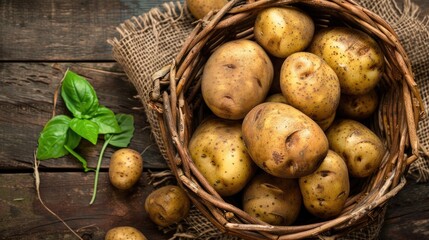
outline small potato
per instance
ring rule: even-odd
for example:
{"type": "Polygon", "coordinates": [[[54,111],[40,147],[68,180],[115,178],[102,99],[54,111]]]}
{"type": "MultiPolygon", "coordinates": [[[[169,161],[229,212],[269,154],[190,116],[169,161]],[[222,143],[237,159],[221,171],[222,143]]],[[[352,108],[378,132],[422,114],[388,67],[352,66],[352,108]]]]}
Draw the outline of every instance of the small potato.
{"type": "Polygon", "coordinates": [[[184,190],[177,186],[173,185],[167,185],[155,190],[149,194],[145,201],[145,210],[149,215],[150,219],[159,226],[164,227],[171,225],[180,221],[184,219],[189,213],[191,204],[189,198],[184,190]]]}
{"type": "Polygon", "coordinates": [[[340,98],[340,102],[338,108],[338,112],[342,117],[349,118],[357,120],[362,120],[367,118],[371,116],[376,110],[378,106],[378,95],[374,89],[369,92],[369,93],[361,95],[350,95],[342,94],[340,98]]]}
{"type": "Polygon", "coordinates": [[[330,149],[338,153],[345,160],[348,169],[351,176],[360,178],[367,177],[377,170],[385,153],[385,148],[380,138],[367,127],[358,121],[347,119],[340,119],[332,124],[330,128],[326,132],[329,141],[330,149]]]}
{"type": "Polygon", "coordinates": [[[332,124],[335,120],[336,119],[336,115],[337,115],[335,111],[332,115],[325,119],[318,121],[315,122],[320,126],[323,131],[327,130],[332,124]]]}
{"type": "Polygon", "coordinates": [[[287,104],[287,100],[286,99],[283,95],[284,94],[278,93],[270,95],[266,98],[265,102],[276,102],[283,103],[287,104]]]}
{"type": "Polygon", "coordinates": [[[324,120],[330,117],[336,112],[340,99],[340,83],[336,74],[328,64],[320,57],[314,54],[306,52],[297,52],[287,57],[282,66],[280,76],[280,84],[281,90],[287,101],[291,105],[304,113],[311,118],[316,121],[324,120]]]}
{"type": "Polygon", "coordinates": [[[143,168],[143,160],[139,152],[132,149],[127,148],[123,148],[116,151],[112,154],[109,167],[109,178],[112,185],[117,188],[122,190],[126,190],[131,188],[140,178],[142,174],[143,168]]]}
{"type": "Polygon", "coordinates": [[[133,227],[127,226],[119,226],[121,227],[116,227],[111,229],[107,232],[105,236],[105,240],[147,240],[147,238],[137,229],[133,227]]]}
{"type": "Polygon", "coordinates": [[[197,167],[207,180],[221,196],[231,196],[242,190],[252,177],[256,169],[256,166],[248,154],[242,138],[241,121],[228,120],[214,117],[207,119],[200,124],[193,134],[189,143],[189,149],[192,159],[197,167]]]}
{"type": "Polygon", "coordinates": [[[385,62],[383,52],[375,40],[367,34],[359,30],[353,28],[339,27],[331,27],[322,30],[315,34],[314,38],[308,49],[308,51],[322,57],[336,73],[340,81],[342,94],[358,95],[367,93],[377,85],[383,74],[385,62]]]}
{"type": "Polygon", "coordinates": [[[214,10],[218,10],[222,8],[228,1],[229,0],[186,0],[186,3],[189,10],[194,17],[198,19],[201,19],[207,15],[210,11],[214,10]]]}
{"type": "Polygon", "coordinates": [[[252,109],[245,117],[242,124],[243,139],[251,157],[256,164],[265,171],[275,176],[285,178],[298,178],[309,174],[316,170],[320,163],[326,156],[328,149],[328,141],[323,131],[318,124],[302,112],[287,104],[274,102],[265,102],[252,109]]]}
{"type": "Polygon", "coordinates": [[[317,170],[313,173],[299,179],[299,184],[303,199],[304,205],[309,212],[314,215],[321,218],[330,218],[339,215],[343,209],[350,192],[350,187],[348,171],[346,164],[342,158],[338,154],[331,150],[329,150],[327,155],[317,170]]]}
{"type": "Polygon", "coordinates": [[[254,33],[256,41],[268,52],[272,55],[281,58],[285,58],[294,52],[303,51],[310,43],[314,33],[314,24],[312,18],[304,12],[296,8],[290,7],[271,7],[261,11],[257,16],[254,27],[254,33]]]}
{"type": "Polygon", "coordinates": [[[204,100],[207,105],[214,114],[221,118],[237,120],[242,118],[255,106],[265,100],[271,85],[273,77],[273,66],[270,59],[261,46],[254,41],[242,39],[228,42],[225,43],[215,50],[208,60],[204,67],[201,83],[201,92],[204,100]]]}
{"type": "Polygon", "coordinates": [[[243,197],[243,210],[252,216],[272,225],[290,225],[296,220],[299,214],[302,203],[302,199],[297,179],[285,179],[272,176],[266,173],[262,173],[255,176],[246,188],[243,197]]]}

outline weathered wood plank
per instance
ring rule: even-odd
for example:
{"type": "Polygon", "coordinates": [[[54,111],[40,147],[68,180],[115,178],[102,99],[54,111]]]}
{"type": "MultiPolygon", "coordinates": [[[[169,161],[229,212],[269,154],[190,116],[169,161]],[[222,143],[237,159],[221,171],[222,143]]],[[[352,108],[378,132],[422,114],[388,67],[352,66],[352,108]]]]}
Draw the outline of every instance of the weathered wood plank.
{"type": "MultiPolygon", "coordinates": [[[[149,219],[144,209],[144,202],[147,196],[153,189],[148,183],[148,177],[145,173],[134,188],[126,192],[115,189],[109,182],[107,173],[101,173],[99,188],[96,201],[92,206],[88,204],[91,198],[94,177],[94,173],[40,173],[41,183],[40,188],[42,199],[47,206],[58,215],[74,230],[84,239],[103,240],[106,232],[111,228],[124,225],[133,226],[139,229],[150,239],[168,239],[168,235],[157,229],[156,225],[149,219]]],[[[0,239],[16,240],[21,239],[33,240],[62,239],[77,239],[57,218],[44,209],[37,197],[32,174],[0,174],[0,239]]]]}
{"type": "Polygon", "coordinates": [[[385,218],[385,222],[380,234],[382,239],[429,239],[429,183],[417,183],[413,180],[410,180],[407,184],[393,199],[388,202],[388,207],[385,218]]]}
{"type": "MultiPolygon", "coordinates": [[[[87,205],[92,194],[94,173],[65,173],[61,172],[51,173],[41,172],[41,194],[45,204],[55,212],[82,236],[95,240],[103,238],[106,231],[114,226],[123,225],[130,225],[138,228],[150,239],[168,239],[169,235],[163,234],[149,219],[144,209],[144,201],[146,197],[153,189],[148,182],[148,175],[145,173],[138,184],[132,190],[125,192],[117,190],[109,184],[107,172],[101,173],[98,193],[96,201],[92,206],[87,205]]],[[[37,198],[34,186],[34,179],[31,173],[24,174],[0,174],[0,239],[74,239],[72,234],[54,217],[43,208],[37,198]]],[[[410,181],[405,187],[389,204],[384,226],[380,234],[380,239],[427,239],[429,235],[428,231],[429,227],[428,221],[429,217],[429,189],[427,184],[419,184],[410,181]]]]}
{"type": "Polygon", "coordinates": [[[83,61],[88,60],[112,60],[111,47],[105,40],[117,35],[115,28],[125,20],[144,13],[166,1],[160,0],[141,1],[131,0],[111,0],[107,1],[101,0],[88,1],[84,0],[72,1],[27,1],[1,0],[0,5],[0,60],[58,60],[62,61],[75,60],[83,61]]]}
{"type": "MultiPolygon", "coordinates": [[[[54,94],[62,78],[64,72],[67,67],[86,77],[96,90],[100,103],[110,108],[116,113],[125,113],[132,114],[135,119],[135,134],[130,146],[138,151],[145,151],[143,155],[145,162],[145,167],[152,168],[165,168],[166,164],[160,155],[157,147],[153,140],[140,100],[134,97],[137,93],[117,64],[112,63],[0,63],[0,137],[0,144],[1,148],[0,155],[0,169],[30,169],[34,151],[37,146],[37,140],[40,132],[52,115],[54,94]]],[[[42,167],[55,168],[81,168],[80,163],[72,157],[65,157],[59,159],[42,161],[42,167]]],[[[102,140],[95,146],[83,140],[82,146],[77,149],[86,157],[91,166],[95,166],[102,143],[102,140]]],[[[59,96],[56,114],[69,114],[59,96]]],[[[114,149],[109,147],[103,167],[107,167],[109,157],[114,149]]]]}

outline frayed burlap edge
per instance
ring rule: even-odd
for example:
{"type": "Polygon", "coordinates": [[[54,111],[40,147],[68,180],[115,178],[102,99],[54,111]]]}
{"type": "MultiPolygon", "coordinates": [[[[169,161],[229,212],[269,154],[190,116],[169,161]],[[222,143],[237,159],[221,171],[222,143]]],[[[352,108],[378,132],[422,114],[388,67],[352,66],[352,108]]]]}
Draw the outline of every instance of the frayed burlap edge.
{"type": "Polygon", "coordinates": [[[160,151],[164,159],[168,160],[164,143],[161,137],[161,132],[158,119],[159,115],[150,106],[150,98],[149,94],[153,88],[151,79],[153,74],[169,64],[175,56],[192,29],[194,19],[180,2],[168,2],[159,7],[151,9],[150,11],[139,16],[131,18],[120,25],[116,29],[120,36],[119,38],[108,39],[108,43],[112,45],[113,49],[113,57],[122,67],[139,94],[138,96],[143,104],[148,122],[150,123],[152,133],[160,151]]]}

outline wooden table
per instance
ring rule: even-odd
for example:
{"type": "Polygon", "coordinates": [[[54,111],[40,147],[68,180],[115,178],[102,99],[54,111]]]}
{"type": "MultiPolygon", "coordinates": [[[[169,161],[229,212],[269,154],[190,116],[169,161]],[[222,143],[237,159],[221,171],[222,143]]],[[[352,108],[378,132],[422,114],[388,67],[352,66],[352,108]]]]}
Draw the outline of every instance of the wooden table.
{"type": "MultiPolygon", "coordinates": [[[[134,115],[136,131],[130,147],[142,152],[145,163],[145,173],[136,188],[126,192],[115,190],[108,181],[107,168],[113,149],[109,148],[103,161],[97,200],[89,207],[95,173],[84,173],[79,163],[71,157],[42,161],[40,167],[41,195],[45,203],[85,239],[103,239],[106,230],[119,225],[128,225],[140,228],[149,239],[169,239],[149,219],[143,208],[144,200],[152,188],[148,183],[148,170],[157,172],[167,168],[155,145],[139,101],[134,97],[137,93],[119,65],[112,59],[111,48],[105,40],[116,35],[115,27],[130,17],[139,15],[160,4],[162,0],[138,1],[134,0],[54,1],[41,0],[31,1],[0,0],[0,191],[0,239],[74,239],[73,235],[53,216],[43,208],[36,194],[33,173],[34,153],[40,131],[52,115],[54,93],[59,84],[65,69],[69,68],[86,77],[96,89],[100,102],[118,113],[128,113],[134,115]]],[[[405,188],[390,202],[384,226],[381,232],[382,239],[429,239],[429,184],[419,184],[409,181],[405,188]]],[[[95,166],[101,145],[93,146],[89,143],[84,143],[77,150],[88,158],[90,166],[95,166]]],[[[417,0],[423,12],[429,16],[429,3],[424,0],[417,0]]],[[[59,98],[56,113],[66,113],[64,104],[59,98]]]]}

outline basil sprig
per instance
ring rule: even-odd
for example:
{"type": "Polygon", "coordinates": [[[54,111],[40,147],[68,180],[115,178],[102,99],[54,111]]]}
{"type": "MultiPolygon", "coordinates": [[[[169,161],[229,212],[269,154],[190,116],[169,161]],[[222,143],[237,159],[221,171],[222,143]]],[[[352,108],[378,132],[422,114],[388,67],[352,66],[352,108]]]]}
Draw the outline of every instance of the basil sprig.
{"type": "Polygon", "coordinates": [[[90,83],[83,77],[69,70],[67,70],[62,81],[61,90],[61,96],[72,117],[64,115],[57,115],[50,119],[44,127],[39,137],[36,158],[40,160],[59,158],[70,154],[80,161],[85,172],[92,171],[96,172],[93,197],[91,203],[95,200],[95,195],[98,179],[98,175],[103,155],[108,144],[117,147],[127,147],[132,139],[134,131],[134,120],[132,115],[126,114],[116,114],[107,107],[100,105],[96,92],[90,83]],[[104,134],[105,141],[100,154],[96,169],[88,168],[87,161],[74,150],[80,143],[82,138],[96,145],[100,134],[104,134]]]}

